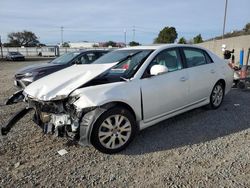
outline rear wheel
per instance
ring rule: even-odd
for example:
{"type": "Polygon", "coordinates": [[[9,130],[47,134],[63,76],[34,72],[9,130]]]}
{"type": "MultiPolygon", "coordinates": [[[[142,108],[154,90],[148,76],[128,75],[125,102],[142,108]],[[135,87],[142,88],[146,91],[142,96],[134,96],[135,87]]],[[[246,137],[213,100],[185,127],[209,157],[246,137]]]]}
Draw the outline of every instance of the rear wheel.
{"type": "Polygon", "coordinates": [[[104,153],[111,154],[116,153],[122,150],[127,147],[130,142],[132,141],[135,136],[137,131],[137,127],[134,116],[132,115],[130,111],[125,108],[117,107],[110,109],[102,114],[95,124],[91,135],[91,142],[94,147],[98,150],[104,153]]]}
{"type": "Polygon", "coordinates": [[[237,85],[238,88],[241,89],[245,89],[246,87],[245,81],[239,81],[237,85]]]}
{"type": "Polygon", "coordinates": [[[210,96],[210,102],[209,106],[211,109],[215,109],[219,108],[223,100],[224,96],[224,85],[220,82],[218,82],[214,87],[210,96]]]}

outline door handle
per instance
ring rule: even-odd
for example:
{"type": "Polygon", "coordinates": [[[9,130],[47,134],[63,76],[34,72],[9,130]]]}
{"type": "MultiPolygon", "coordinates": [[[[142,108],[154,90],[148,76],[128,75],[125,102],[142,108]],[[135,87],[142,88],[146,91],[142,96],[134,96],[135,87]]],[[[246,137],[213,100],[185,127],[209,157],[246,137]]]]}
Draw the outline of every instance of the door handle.
{"type": "Polygon", "coordinates": [[[183,77],[180,78],[180,81],[184,81],[183,82],[187,80],[187,78],[183,76],[183,77]]]}
{"type": "Polygon", "coordinates": [[[213,69],[210,70],[211,73],[215,73],[216,71],[213,69]]]}

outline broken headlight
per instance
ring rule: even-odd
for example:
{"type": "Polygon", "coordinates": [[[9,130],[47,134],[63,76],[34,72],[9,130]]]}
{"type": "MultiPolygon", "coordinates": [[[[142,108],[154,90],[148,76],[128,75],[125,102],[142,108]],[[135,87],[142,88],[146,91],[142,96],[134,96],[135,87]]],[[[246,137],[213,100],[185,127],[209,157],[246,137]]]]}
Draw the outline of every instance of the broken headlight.
{"type": "Polygon", "coordinates": [[[73,97],[69,97],[68,102],[71,106],[74,102],[76,102],[80,97],[79,96],[75,96],[73,97]]]}

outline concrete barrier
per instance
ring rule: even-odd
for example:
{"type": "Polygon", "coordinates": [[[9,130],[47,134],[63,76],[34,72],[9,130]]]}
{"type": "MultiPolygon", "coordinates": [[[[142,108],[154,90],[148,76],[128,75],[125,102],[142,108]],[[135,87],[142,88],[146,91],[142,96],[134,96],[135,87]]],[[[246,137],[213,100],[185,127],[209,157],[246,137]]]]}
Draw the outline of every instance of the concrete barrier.
{"type": "Polygon", "coordinates": [[[215,40],[204,42],[196,45],[204,47],[212,51],[219,56],[223,58],[222,45],[223,44],[227,45],[226,46],[226,49],[229,50],[235,49],[235,62],[238,63],[239,63],[240,59],[240,52],[243,48],[244,50],[244,63],[245,65],[246,61],[247,52],[250,47],[250,35],[245,35],[241,36],[229,38],[228,38],[221,40],[215,40]]]}

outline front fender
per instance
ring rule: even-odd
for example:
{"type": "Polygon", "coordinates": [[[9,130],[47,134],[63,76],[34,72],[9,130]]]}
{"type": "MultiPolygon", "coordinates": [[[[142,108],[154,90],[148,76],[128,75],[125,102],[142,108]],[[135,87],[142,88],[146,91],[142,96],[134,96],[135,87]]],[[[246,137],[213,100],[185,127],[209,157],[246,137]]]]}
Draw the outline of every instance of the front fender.
{"type": "Polygon", "coordinates": [[[73,103],[75,107],[76,107],[78,111],[81,111],[81,109],[92,107],[99,107],[104,105],[108,103],[119,102],[125,103],[126,104],[132,108],[136,116],[136,119],[139,120],[141,119],[141,96],[139,84],[136,83],[138,82],[129,81],[131,82],[119,82],[115,83],[92,86],[76,90],[77,91],[70,96],[78,97],[77,98],[77,100],[73,103]]]}
{"type": "Polygon", "coordinates": [[[100,116],[102,114],[107,110],[103,108],[96,108],[96,109],[89,112],[84,115],[81,120],[80,125],[80,132],[79,144],[85,146],[90,144],[91,134],[93,127],[93,126],[96,121],[100,116]]]}

